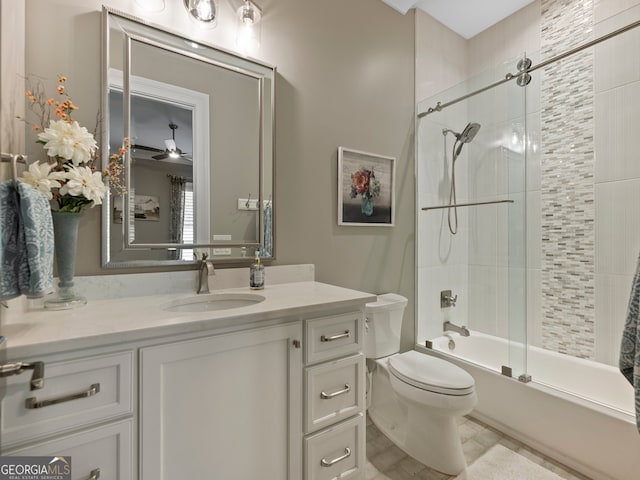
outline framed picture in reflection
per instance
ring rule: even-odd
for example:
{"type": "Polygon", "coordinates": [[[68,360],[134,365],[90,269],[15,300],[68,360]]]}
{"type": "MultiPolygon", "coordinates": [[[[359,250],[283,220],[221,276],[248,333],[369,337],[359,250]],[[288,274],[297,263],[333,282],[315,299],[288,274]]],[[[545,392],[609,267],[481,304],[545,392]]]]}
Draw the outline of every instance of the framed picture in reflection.
{"type": "MultiPolygon", "coordinates": [[[[160,207],[159,196],[139,195],[135,194],[134,197],[134,219],[138,221],[151,221],[160,222],[160,207]]],[[[113,203],[113,223],[118,224],[122,224],[123,196],[115,196],[113,203]]]]}

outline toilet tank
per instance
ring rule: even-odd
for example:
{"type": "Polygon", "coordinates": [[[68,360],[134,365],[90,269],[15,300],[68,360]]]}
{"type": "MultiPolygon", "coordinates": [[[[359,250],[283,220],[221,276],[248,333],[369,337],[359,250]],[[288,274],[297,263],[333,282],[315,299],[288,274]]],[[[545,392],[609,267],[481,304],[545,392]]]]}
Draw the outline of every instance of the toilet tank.
{"type": "Polygon", "coordinates": [[[393,293],[378,295],[376,302],[366,304],[365,309],[366,324],[365,331],[365,354],[367,358],[380,358],[399,352],[400,348],[400,337],[404,310],[408,302],[407,298],[393,293]]]}

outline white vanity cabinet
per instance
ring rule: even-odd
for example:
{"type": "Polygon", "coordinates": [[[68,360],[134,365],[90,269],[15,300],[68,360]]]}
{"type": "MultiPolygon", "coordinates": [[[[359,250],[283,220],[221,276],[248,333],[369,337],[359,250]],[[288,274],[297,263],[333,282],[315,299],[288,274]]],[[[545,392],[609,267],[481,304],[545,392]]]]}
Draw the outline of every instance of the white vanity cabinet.
{"type": "Polygon", "coordinates": [[[361,310],[347,313],[309,319],[305,321],[305,392],[304,437],[305,480],[328,480],[338,478],[342,480],[364,479],[365,455],[365,384],[363,315],[361,310]]]}
{"type": "Polygon", "coordinates": [[[105,478],[120,480],[129,480],[135,478],[133,465],[135,437],[134,418],[134,352],[130,350],[97,354],[94,352],[47,356],[33,359],[44,362],[44,384],[42,388],[30,390],[30,371],[3,379],[0,389],[0,424],[1,454],[8,456],[72,456],[72,478],[79,480],[105,478]]]}
{"type": "MultiPolygon", "coordinates": [[[[172,301],[184,301],[185,295],[124,298],[118,301],[91,301],[77,316],[62,312],[27,312],[19,319],[30,327],[8,335],[2,374],[19,361],[45,363],[44,388],[30,390],[32,371],[0,378],[0,455],[72,456],[72,479],[147,480],[205,479],[236,480],[360,480],[364,479],[365,390],[363,307],[375,296],[313,281],[269,285],[262,293],[265,301],[251,306],[205,312],[174,312],[161,308],[172,301]]],[[[224,290],[247,295],[247,287],[224,290]]]]}
{"type": "Polygon", "coordinates": [[[300,321],[278,325],[146,347],[140,350],[140,410],[141,480],[175,479],[300,480],[302,470],[302,394],[302,329],[300,321]]]}

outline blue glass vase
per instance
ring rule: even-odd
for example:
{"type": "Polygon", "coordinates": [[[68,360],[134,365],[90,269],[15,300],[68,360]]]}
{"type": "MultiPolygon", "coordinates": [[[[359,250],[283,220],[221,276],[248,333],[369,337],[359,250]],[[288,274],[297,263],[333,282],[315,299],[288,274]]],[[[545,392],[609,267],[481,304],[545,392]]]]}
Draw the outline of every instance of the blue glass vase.
{"type": "Polygon", "coordinates": [[[74,288],[74,280],[76,251],[78,231],[79,224],[82,217],[82,212],[66,212],[52,211],[52,217],[54,230],[55,252],[55,258],[59,280],[58,285],[58,292],[45,300],[45,308],[58,310],[75,308],[87,304],[86,298],[75,293],[74,288]]]}
{"type": "Polygon", "coordinates": [[[361,198],[361,211],[363,215],[368,216],[372,216],[374,207],[374,197],[372,196],[362,195],[361,198]]]}

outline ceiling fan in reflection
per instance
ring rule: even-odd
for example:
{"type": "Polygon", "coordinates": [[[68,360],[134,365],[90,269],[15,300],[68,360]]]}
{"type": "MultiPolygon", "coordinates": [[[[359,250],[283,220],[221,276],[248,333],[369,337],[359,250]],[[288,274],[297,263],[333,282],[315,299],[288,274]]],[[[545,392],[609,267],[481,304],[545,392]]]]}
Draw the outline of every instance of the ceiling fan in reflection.
{"type": "Polygon", "coordinates": [[[165,146],[165,151],[157,148],[137,145],[133,148],[155,152],[159,153],[150,157],[156,160],[177,160],[183,158],[187,160],[191,160],[190,154],[184,153],[181,149],[177,147],[175,140],[175,132],[178,127],[179,126],[170,122],[169,127],[172,131],[172,138],[164,140],[165,146]]]}

